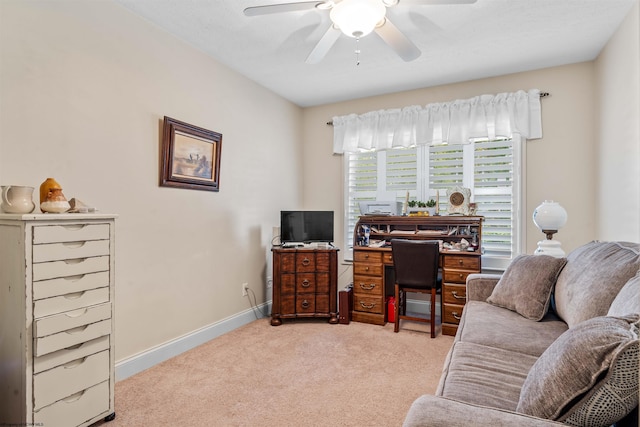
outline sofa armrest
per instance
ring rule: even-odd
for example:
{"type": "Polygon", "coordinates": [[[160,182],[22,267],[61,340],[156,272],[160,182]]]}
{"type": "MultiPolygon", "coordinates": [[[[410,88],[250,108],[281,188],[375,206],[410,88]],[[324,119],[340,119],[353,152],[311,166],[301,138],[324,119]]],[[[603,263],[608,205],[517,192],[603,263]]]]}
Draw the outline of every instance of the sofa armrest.
{"type": "Polygon", "coordinates": [[[510,427],[514,426],[523,427],[537,427],[560,426],[565,425],[557,422],[508,411],[465,403],[441,397],[429,395],[423,395],[414,401],[403,423],[403,427],[467,427],[471,425],[483,427],[510,427]]]}
{"type": "Polygon", "coordinates": [[[491,294],[494,288],[502,275],[496,274],[479,274],[468,274],[466,282],[466,293],[467,301],[485,301],[491,294]]]}

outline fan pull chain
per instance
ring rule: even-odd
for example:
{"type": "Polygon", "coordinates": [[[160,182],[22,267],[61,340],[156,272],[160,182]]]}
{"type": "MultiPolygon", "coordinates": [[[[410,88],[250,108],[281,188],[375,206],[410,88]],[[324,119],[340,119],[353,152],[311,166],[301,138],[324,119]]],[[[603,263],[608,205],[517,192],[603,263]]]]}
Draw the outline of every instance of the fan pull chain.
{"type": "Polygon", "coordinates": [[[360,65],[360,61],[359,56],[361,52],[359,48],[359,42],[360,38],[358,37],[354,40],[356,40],[356,46],[355,50],[356,60],[356,66],[358,66],[360,65]]]}

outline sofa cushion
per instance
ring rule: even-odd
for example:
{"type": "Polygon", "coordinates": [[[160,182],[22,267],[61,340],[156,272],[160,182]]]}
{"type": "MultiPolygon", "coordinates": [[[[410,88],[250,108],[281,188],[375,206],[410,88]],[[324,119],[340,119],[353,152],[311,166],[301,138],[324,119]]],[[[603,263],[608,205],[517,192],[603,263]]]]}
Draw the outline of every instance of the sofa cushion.
{"type": "Polygon", "coordinates": [[[566,258],[557,258],[546,255],[520,255],[511,262],[490,295],[487,301],[491,304],[514,311],[528,319],[538,321],[542,319],[548,310],[552,289],[560,272],[567,262],[566,258]]]}
{"type": "Polygon", "coordinates": [[[458,341],[454,344],[447,359],[436,395],[464,402],[512,411],[516,409],[519,399],[521,388],[531,367],[535,362],[537,358],[533,356],[525,355],[515,352],[476,344],[458,341]]]}
{"type": "Polygon", "coordinates": [[[628,281],[623,287],[615,298],[607,314],[609,316],[623,316],[635,313],[640,313],[640,270],[637,275],[628,281]]]}
{"type": "Polygon", "coordinates": [[[469,301],[465,306],[459,328],[458,335],[459,340],[503,349],[538,357],[561,335],[568,329],[566,323],[558,318],[554,313],[550,312],[540,321],[536,322],[525,318],[514,312],[506,309],[491,305],[485,302],[469,301]]]}
{"type": "Polygon", "coordinates": [[[635,366],[629,361],[638,350],[638,324],[640,316],[635,315],[626,317],[597,317],[586,321],[570,329],[562,335],[540,356],[531,369],[523,385],[516,411],[543,418],[558,420],[573,415],[584,418],[606,420],[601,425],[609,425],[623,417],[637,405],[638,381],[638,363],[636,357],[635,366]],[[603,386],[607,398],[597,397],[595,402],[589,401],[590,397],[596,395],[603,386]],[[620,418],[608,420],[610,414],[620,418]],[[582,411],[590,415],[580,415],[578,411],[582,411]],[[620,385],[620,374],[624,380],[620,385]],[[591,402],[585,407],[585,401],[591,402]],[[612,378],[616,381],[606,381],[612,378]]]}
{"type": "Polygon", "coordinates": [[[574,250],[567,257],[568,261],[558,278],[554,292],[555,300],[555,309],[559,317],[572,327],[583,321],[594,317],[606,315],[615,297],[628,280],[635,276],[640,268],[640,244],[624,242],[605,242],[593,241],[574,250]]]}

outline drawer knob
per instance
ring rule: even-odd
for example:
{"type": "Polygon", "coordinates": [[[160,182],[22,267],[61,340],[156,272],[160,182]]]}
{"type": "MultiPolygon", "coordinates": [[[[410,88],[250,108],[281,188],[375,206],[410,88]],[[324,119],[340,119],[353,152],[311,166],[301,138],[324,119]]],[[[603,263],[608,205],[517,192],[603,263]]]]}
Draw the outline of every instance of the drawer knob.
{"type": "Polygon", "coordinates": [[[369,271],[369,267],[367,265],[364,269],[365,271],[369,271]]]}
{"type": "Polygon", "coordinates": [[[308,258],[304,258],[302,262],[302,265],[307,266],[310,264],[310,260],[308,258]]]}
{"type": "Polygon", "coordinates": [[[458,295],[457,291],[453,290],[455,291],[451,291],[452,296],[457,299],[464,299],[467,297],[463,295],[463,296],[458,295]]]}
{"type": "Polygon", "coordinates": [[[366,309],[370,309],[374,308],[376,304],[374,303],[367,304],[361,301],[360,300],[360,305],[364,308],[366,309]]]}
{"type": "Polygon", "coordinates": [[[370,258],[369,257],[369,254],[365,254],[364,257],[366,259],[370,258]]]}
{"type": "Polygon", "coordinates": [[[307,309],[310,307],[310,303],[306,300],[304,300],[301,304],[302,308],[307,309]]]}
{"type": "Polygon", "coordinates": [[[461,318],[461,316],[456,312],[452,312],[452,316],[457,320],[460,320],[461,318]]]}
{"type": "Polygon", "coordinates": [[[459,261],[458,259],[459,265],[461,265],[463,264],[463,260],[461,258],[459,261]]]}
{"type": "Polygon", "coordinates": [[[461,272],[459,275],[459,276],[461,280],[464,276],[461,272]]]}
{"type": "Polygon", "coordinates": [[[362,282],[358,285],[360,285],[361,289],[366,290],[371,290],[375,288],[376,286],[375,282],[368,285],[366,283],[362,283],[362,282]]]}
{"type": "Polygon", "coordinates": [[[309,280],[305,279],[304,279],[301,284],[301,285],[303,285],[301,286],[306,288],[310,286],[310,284],[309,280]]]}

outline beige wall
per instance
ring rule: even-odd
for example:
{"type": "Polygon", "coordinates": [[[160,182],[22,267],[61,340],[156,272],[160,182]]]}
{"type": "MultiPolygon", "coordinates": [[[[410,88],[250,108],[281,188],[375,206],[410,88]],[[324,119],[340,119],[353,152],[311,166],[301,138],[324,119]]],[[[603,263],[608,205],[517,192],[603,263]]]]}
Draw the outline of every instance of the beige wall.
{"type": "Polygon", "coordinates": [[[65,1],[45,2],[2,0],[0,4],[0,69],[0,183],[37,186],[49,176],[59,180],[68,198],[75,197],[97,206],[101,211],[120,214],[117,222],[116,291],[116,361],[250,309],[249,300],[241,295],[241,282],[248,282],[260,302],[265,300],[264,282],[273,226],[278,225],[281,206],[298,207],[302,110],[154,27],[114,3],[103,1],[65,1]],[[220,193],[158,187],[158,170],[161,121],[165,115],[223,133],[220,193]]]}
{"type": "Polygon", "coordinates": [[[599,199],[598,219],[598,238],[605,240],[615,240],[640,241],[640,2],[636,2],[634,7],[601,54],[596,62],[596,71],[598,79],[598,135],[599,141],[597,171],[599,179],[593,195],[599,199]]]}
{"type": "MultiPolygon", "coordinates": [[[[374,110],[470,98],[482,94],[490,94],[535,88],[550,92],[550,96],[542,99],[543,139],[526,141],[526,212],[527,222],[526,247],[527,253],[533,253],[537,243],[543,236],[530,219],[534,209],[545,199],[552,199],[560,202],[568,210],[569,222],[556,236],[562,243],[565,250],[569,251],[594,238],[596,234],[595,203],[593,191],[597,184],[597,177],[593,172],[596,162],[594,66],[589,62],[448,85],[344,102],[304,109],[304,165],[304,205],[324,206],[343,212],[342,178],[342,156],[332,155],[332,128],[324,124],[334,116],[352,113],[362,113],[374,110]]],[[[344,242],[338,241],[339,246],[344,247],[344,242]]],[[[335,227],[341,231],[342,223],[335,227]]]]}

